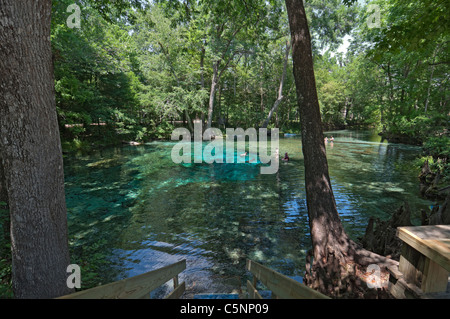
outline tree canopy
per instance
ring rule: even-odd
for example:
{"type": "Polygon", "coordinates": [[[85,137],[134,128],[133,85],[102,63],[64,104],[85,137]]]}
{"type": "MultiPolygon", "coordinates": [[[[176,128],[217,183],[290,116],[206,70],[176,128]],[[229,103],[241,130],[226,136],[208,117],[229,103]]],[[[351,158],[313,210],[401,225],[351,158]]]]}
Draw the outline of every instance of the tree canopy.
{"type": "MultiPolygon", "coordinates": [[[[157,139],[168,139],[175,128],[181,126],[192,129],[195,120],[201,120],[206,127],[278,127],[282,133],[301,133],[302,127],[294,74],[291,37],[287,10],[283,2],[272,0],[205,1],[185,0],[152,1],[134,0],[52,0],[50,34],[56,104],[57,122],[64,152],[130,141],[145,142],[157,139]],[[74,26],[67,22],[72,13],[68,8],[74,4],[80,9],[79,25],[74,26]]],[[[448,161],[450,156],[449,127],[449,41],[450,2],[438,0],[374,0],[369,2],[350,0],[304,0],[304,8],[311,36],[311,56],[322,130],[358,127],[372,127],[389,140],[424,146],[424,150],[438,162],[441,173],[449,175],[448,161]],[[368,23],[376,14],[377,25],[368,23]]],[[[0,154],[0,217],[6,214],[5,170],[1,163],[5,154],[0,154]]],[[[7,230],[0,240],[0,253],[9,248],[7,230]]],[[[0,17],[1,30],[6,27],[0,17]]]]}

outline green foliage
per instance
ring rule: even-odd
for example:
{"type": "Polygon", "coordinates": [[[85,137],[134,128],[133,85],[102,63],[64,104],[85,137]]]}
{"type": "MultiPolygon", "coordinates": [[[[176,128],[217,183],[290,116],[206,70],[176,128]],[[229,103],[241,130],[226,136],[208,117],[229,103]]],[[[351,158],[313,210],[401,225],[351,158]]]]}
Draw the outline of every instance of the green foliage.
{"type": "Polygon", "coordinates": [[[72,243],[70,246],[71,263],[79,265],[81,272],[81,285],[83,289],[87,289],[92,288],[101,284],[102,280],[109,281],[110,279],[105,277],[105,274],[101,271],[110,264],[110,260],[107,258],[110,256],[107,247],[107,240],[103,239],[99,239],[99,240],[91,242],[87,244],[79,245],[72,243]]]}
{"type": "Polygon", "coordinates": [[[62,142],[62,148],[64,152],[80,152],[78,151],[85,152],[89,152],[92,148],[91,144],[89,142],[81,140],[78,138],[74,138],[73,140],[67,141],[69,140],[63,141],[62,142]]]}
{"type": "MultiPolygon", "coordinates": [[[[140,1],[82,1],[82,28],[69,29],[66,24],[68,0],[59,0],[53,2],[52,40],[55,69],[55,87],[60,130],[67,149],[83,148],[88,144],[125,140],[147,141],[151,139],[168,138],[173,125],[188,125],[188,119],[206,118],[212,75],[212,65],[218,61],[221,77],[215,97],[214,125],[257,127],[263,122],[276,99],[283,66],[283,51],[290,34],[284,5],[274,1],[205,1],[201,2],[157,1],[145,4],[140,1]]],[[[312,34],[316,81],[323,122],[328,129],[354,125],[376,127],[384,132],[417,143],[442,132],[448,124],[444,118],[448,113],[448,32],[440,21],[448,21],[448,3],[423,0],[412,3],[395,0],[371,1],[380,7],[381,27],[369,29],[366,23],[369,13],[365,4],[354,1],[306,1],[306,9],[312,34]],[[346,34],[351,34],[353,40],[346,54],[334,52],[346,34]]],[[[289,60],[283,93],[284,98],[269,125],[288,130],[298,130],[298,109],[292,67],[289,60]]]]}
{"type": "Polygon", "coordinates": [[[342,42],[342,38],[351,31],[355,24],[357,17],[358,9],[358,5],[347,6],[343,5],[341,0],[330,0],[328,1],[316,0],[305,1],[305,10],[306,10],[312,38],[312,48],[314,53],[318,54],[320,50],[327,49],[335,51],[342,42]]]}
{"type": "Polygon", "coordinates": [[[130,45],[130,37],[127,26],[123,23],[112,24],[105,20],[98,12],[96,5],[90,7],[88,3],[82,6],[82,21],[80,29],[71,29],[67,27],[64,13],[68,1],[58,1],[53,4],[54,17],[52,21],[52,42],[55,70],[55,85],[59,124],[63,139],[69,141],[89,136],[92,140],[101,139],[108,134],[106,131],[115,129],[112,125],[104,125],[100,128],[99,123],[116,123],[115,110],[123,110],[132,115],[137,104],[136,92],[138,84],[135,80],[132,61],[133,49],[130,45]]]}
{"type": "MultiPolygon", "coordinates": [[[[187,121],[206,117],[214,63],[218,66],[221,77],[215,95],[214,124],[230,127],[258,127],[264,121],[278,96],[286,43],[290,38],[286,13],[282,1],[241,0],[237,1],[212,0],[199,1],[53,0],[51,33],[57,112],[64,151],[88,151],[97,146],[129,140],[144,142],[153,139],[168,139],[174,127],[190,125],[187,121]],[[66,24],[68,6],[74,2],[81,6],[81,28],[70,29],[66,24]]],[[[305,1],[310,28],[316,81],[323,122],[328,129],[354,125],[375,126],[389,136],[403,137],[410,142],[422,143],[431,166],[449,177],[448,160],[450,155],[448,90],[449,32],[448,25],[450,8],[448,1],[421,0],[417,1],[387,0],[370,1],[380,7],[381,27],[369,29],[367,25],[368,14],[366,4],[352,0],[305,1]],[[335,52],[346,34],[351,34],[352,42],[346,54],[335,52]]],[[[101,265],[106,264],[106,241],[99,240],[84,246],[81,242],[71,243],[73,262],[80,264],[83,270],[83,287],[95,286],[101,265]],[[93,255],[94,259],[86,260],[85,255],[93,255]]],[[[291,61],[289,59],[283,93],[284,98],[268,126],[277,127],[283,132],[300,133],[298,106],[291,61]]],[[[3,226],[0,238],[0,296],[11,297],[10,239],[3,226]]],[[[0,225],[5,225],[9,213],[0,202],[0,225]]]]}
{"type": "MultiPolygon", "coordinates": [[[[182,123],[186,127],[188,119],[206,117],[212,74],[212,65],[218,61],[221,78],[215,97],[214,122],[234,126],[257,127],[263,122],[277,97],[279,83],[283,68],[283,51],[289,36],[287,17],[283,3],[275,1],[211,1],[183,3],[178,1],[157,1],[145,4],[141,1],[80,1],[82,20],[80,29],[71,29],[66,26],[68,0],[53,1],[52,41],[55,69],[55,87],[59,124],[65,150],[88,149],[89,145],[97,143],[105,144],[119,140],[143,140],[169,138],[173,123],[182,123]]],[[[357,6],[345,7],[338,1],[331,0],[325,5],[316,1],[307,3],[315,47],[335,48],[355,21],[357,6]]],[[[346,124],[340,115],[345,99],[340,75],[338,71],[331,82],[321,84],[321,92],[326,122],[346,124]]],[[[269,126],[288,127],[299,120],[291,64],[289,63],[283,92],[284,98],[269,126]]]]}
{"type": "Polygon", "coordinates": [[[450,156],[450,138],[447,136],[442,135],[444,136],[434,137],[429,137],[424,143],[424,151],[435,159],[439,159],[439,158],[445,161],[449,162],[450,156]]]}
{"type": "MultiPolygon", "coordinates": [[[[417,159],[414,163],[418,175],[420,172],[420,170],[423,166],[425,162],[428,162],[429,167],[431,171],[435,173],[439,172],[441,177],[439,181],[438,188],[449,186],[450,182],[450,164],[448,160],[449,157],[438,157],[426,155],[417,159]]],[[[447,147],[448,149],[448,144],[447,147]]]]}

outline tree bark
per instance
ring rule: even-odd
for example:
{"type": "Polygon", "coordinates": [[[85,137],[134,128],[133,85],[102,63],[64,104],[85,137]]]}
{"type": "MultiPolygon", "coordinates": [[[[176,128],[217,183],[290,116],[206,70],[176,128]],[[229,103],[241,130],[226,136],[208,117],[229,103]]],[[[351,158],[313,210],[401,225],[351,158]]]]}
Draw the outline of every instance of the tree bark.
{"type": "Polygon", "coordinates": [[[68,244],[62,153],[57,120],[54,87],[54,80],[50,39],[50,25],[52,4],[50,0],[21,1],[11,0],[0,0],[0,72],[2,81],[0,87],[0,149],[4,172],[11,218],[11,236],[13,292],[16,298],[50,298],[69,293],[66,281],[68,275],[66,270],[70,262],[68,244]]]}
{"type": "Polygon", "coordinates": [[[0,202],[8,203],[8,199],[6,186],[6,182],[5,175],[2,162],[2,155],[0,151],[0,202]]]}
{"type": "MultiPolygon", "coordinates": [[[[5,176],[3,168],[1,153],[0,151],[0,210],[9,210],[8,205],[8,197],[7,193],[5,176]],[[1,203],[7,204],[5,205],[1,203]]],[[[0,232],[3,236],[3,239],[0,239],[0,242],[10,242],[10,217],[9,212],[4,215],[0,214],[0,223],[3,229],[0,232]]],[[[5,251],[4,247],[0,247],[0,254],[4,251],[9,255],[8,251],[5,251]]],[[[3,258],[8,258],[4,254],[3,258]]]]}
{"type": "Polygon", "coordinates": [[[215,94],[217,90],[217,87],[219,79],[219,61],[216,61],[213,65],[213,75],[211,83],[210,95],[209,102],[208,111],[207,124],[206,129],[211,128],[212,124],[212,119],[213,115],[214,105],[215,94]]]}
{"type": "Polygon", "coordinates": [[[313,261],[312,265],[307,264],[307,272],[304,280],[311,287],[331,296],[341,296],[348,293],[352,294],[361,287],[355,277],[357,264],[364,266],[372,263],[395,264],[384,257],[374,254],[359,247],[347,235],[340,220],[335,201],[329,176],[320,111],[314,74],[310,35],[305,11],[302,0],[286,0],[291,35],[293,70],[296,85],[301,125],[302,143],[302,149],[304,158],[307,205],[312,242],[312,253],[313,261]]]}
{"type": "MultiPolygon", "coordinates": [[[[201,54],[200,58],[200,62],[201,80],[201,86],[202,90],[205,89],[204,70],[204,60],[206,51],[204,46],[202,46],[201,54]]],[[[205,115],[204,109],[202,106],[201,117],[202,125],[204,125],[204,121],[205,115]]]]}

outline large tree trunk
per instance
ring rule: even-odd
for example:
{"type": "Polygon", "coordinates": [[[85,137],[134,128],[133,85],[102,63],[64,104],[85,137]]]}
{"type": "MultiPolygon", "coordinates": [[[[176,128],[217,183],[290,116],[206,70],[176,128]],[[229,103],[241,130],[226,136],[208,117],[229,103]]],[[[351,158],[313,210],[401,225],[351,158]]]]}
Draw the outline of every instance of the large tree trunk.
{"type": "Polygon", "coordinates": [[[337,210],[329,176],[319,105],[314,74],[310,35],[305,12],[302,0],[286,0],[292,42],[293,69],[297,92],[302,134],[302,149],[304,158],[307,205],[312,242],[312,250],[313,262],[311,266],[307,264],[307,273],[304,281],[311,287],[331,296],[342,296],[346,294],[351,294],[362,285],[357,282],[355,264],[364,266],[372,263],[383,264],[397,264],[383,257],[362,249],[353,242],[345,232],[337,210]]]}
{"type": "Polygon", "coordinates": [[[0,149],[6,184],[11,221],[12,278],[15,298],[49,298],[59,296],[70,292],[66,284],[67,274],[66,269],[70,263],[68,247],[62,152],[57,121],[54,87],[54,80],[50,39],[51,0],[24,1],[10,0],[0,0],[0,72],[1,76],[0,95],[0,149]]]}

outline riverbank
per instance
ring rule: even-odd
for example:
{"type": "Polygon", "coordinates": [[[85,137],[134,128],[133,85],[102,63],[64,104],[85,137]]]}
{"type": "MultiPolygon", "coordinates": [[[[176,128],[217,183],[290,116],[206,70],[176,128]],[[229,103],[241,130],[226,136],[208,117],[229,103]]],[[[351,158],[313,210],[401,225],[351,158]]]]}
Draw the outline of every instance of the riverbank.
{"type": "MultiPolygon", "coordinates": [[[[448,136],[444,134],[429,138],[423,143],[418,139],[400,135],[381,133],[379,135],[393,143],[409,144],[422,146],[422,153],[416,160],[414,165],[421,168],[417,178],[420,197],[435,202],[428,210],[421,209],[420,214],[421,218],[420,225],[446,225],[450,224],[450,168],[449,164],[450,154],[450,140],[448,136]]],[[[360,238],[360,244],[365,248],[381,255],[388,256],[395,260],[399,260],[401,252],[402,243],[397,236],[397,227],[408,226],[413,226],[410,216],[419,214],[419,212],[413,212],[410,208],[410,206],[406,200],[405,203],[393,212],[391,218],[387,220],[382,220],[378,218],[370,218],[364,236],[360,238]]]]}

